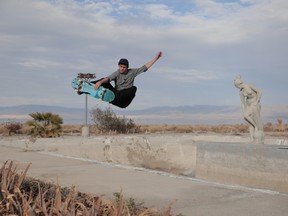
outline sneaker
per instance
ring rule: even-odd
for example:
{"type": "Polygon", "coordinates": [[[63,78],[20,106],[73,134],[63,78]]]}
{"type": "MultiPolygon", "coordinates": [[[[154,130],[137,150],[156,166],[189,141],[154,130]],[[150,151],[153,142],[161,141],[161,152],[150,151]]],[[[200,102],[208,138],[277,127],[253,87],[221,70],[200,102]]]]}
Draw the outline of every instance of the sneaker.
{"type": "Polygon", "coordinates": [[[75,90],[78,95],[81,95],[85,92],[78,91],[76,88],[75,90]]]}

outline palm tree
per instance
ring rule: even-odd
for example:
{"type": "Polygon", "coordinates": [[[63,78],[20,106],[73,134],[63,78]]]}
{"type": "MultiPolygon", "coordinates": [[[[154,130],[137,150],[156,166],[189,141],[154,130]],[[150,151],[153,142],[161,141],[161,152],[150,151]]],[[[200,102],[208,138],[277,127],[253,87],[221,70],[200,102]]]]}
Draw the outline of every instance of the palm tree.
{"type": "Polygon", "coordinates": [[[40,113],[36,112],[36,113],[29,114],[33,119],[26,122],[26,124],[32,127],[30,131],[30,135],[34,137],[58,137],[61,135],[62,129],[61,124],[63,124],[63,119],[58,115],[53,114],[49,112],[45,113],[40,113]]]}

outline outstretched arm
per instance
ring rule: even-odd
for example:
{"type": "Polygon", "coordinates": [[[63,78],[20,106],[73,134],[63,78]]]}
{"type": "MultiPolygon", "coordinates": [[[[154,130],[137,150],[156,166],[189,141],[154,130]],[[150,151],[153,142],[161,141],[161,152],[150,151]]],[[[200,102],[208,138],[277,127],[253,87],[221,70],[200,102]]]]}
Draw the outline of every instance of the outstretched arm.
{"type": "Polygon", "coordinates": [[[157,54],[152,60],[145,64],[145,65],[148,69],[162,56],[162,52],[161,51],[157,53],[157,54]]]}

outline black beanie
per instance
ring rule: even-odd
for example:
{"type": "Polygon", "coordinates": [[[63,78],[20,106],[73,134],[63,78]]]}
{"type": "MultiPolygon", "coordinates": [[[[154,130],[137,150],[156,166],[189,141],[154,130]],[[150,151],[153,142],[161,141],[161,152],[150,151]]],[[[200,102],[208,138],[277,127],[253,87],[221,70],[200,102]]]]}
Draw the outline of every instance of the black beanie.
{"type": "Polygon", "coordinates": [[[128,69],[129,67],[129,63],[127,59],[122,58],[122,59],[119,60],[118,65],[126,65],[128,69]]]}

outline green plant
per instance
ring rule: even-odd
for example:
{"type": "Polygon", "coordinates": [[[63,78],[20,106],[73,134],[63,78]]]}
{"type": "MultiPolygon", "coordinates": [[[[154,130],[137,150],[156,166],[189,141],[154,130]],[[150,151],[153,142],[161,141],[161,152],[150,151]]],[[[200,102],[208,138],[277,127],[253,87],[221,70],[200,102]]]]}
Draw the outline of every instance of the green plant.
{"type": "MultiPolygon", "coordinates": [[[[129,198],[128,200],[123,200],[123,197],[122,192],[115,192],[113,194],[115,198],[116,205],[118,208],[122,205],[124,205],[123,201],[125,202],[125,206],[127,206],[126,215],[129,211],[129,213],[135,214],[139,212],[139,210],[145,210],[145,207],[142,206],[143,203],[137,204],[133,198],[129,198]]],[[[151,208],[150,210],[152,210],[151,208]]],[[[125,209],[124,210],[125,212],[125,209]]]]}
{"type": "Polygon", "coordinates": [[[63,120],[62,119],[59,115],[50,113],[51,112],[44,113],[40,113],[36,112],[36,113],[29,114],[33,119],[26,122],[26,124],[30,126],[31,128],[29,132],[30,135],[34,137],[58,137],[61,135],[62,129],[61,124],[63,124],[63,120]]]}
{"type": "Polygon", "coordinates": [[[92,119],[99,129],[105,132],[116,131],[114,132],[121,133],[128,133],[135,132],[139,131],[137,126],[132,119],[128,119],[123,116],[124,117],[119,117],[113,112],[111,108],[101,109],[97,107],[98,108],[93,109],[91,112],[92,119]]]}

